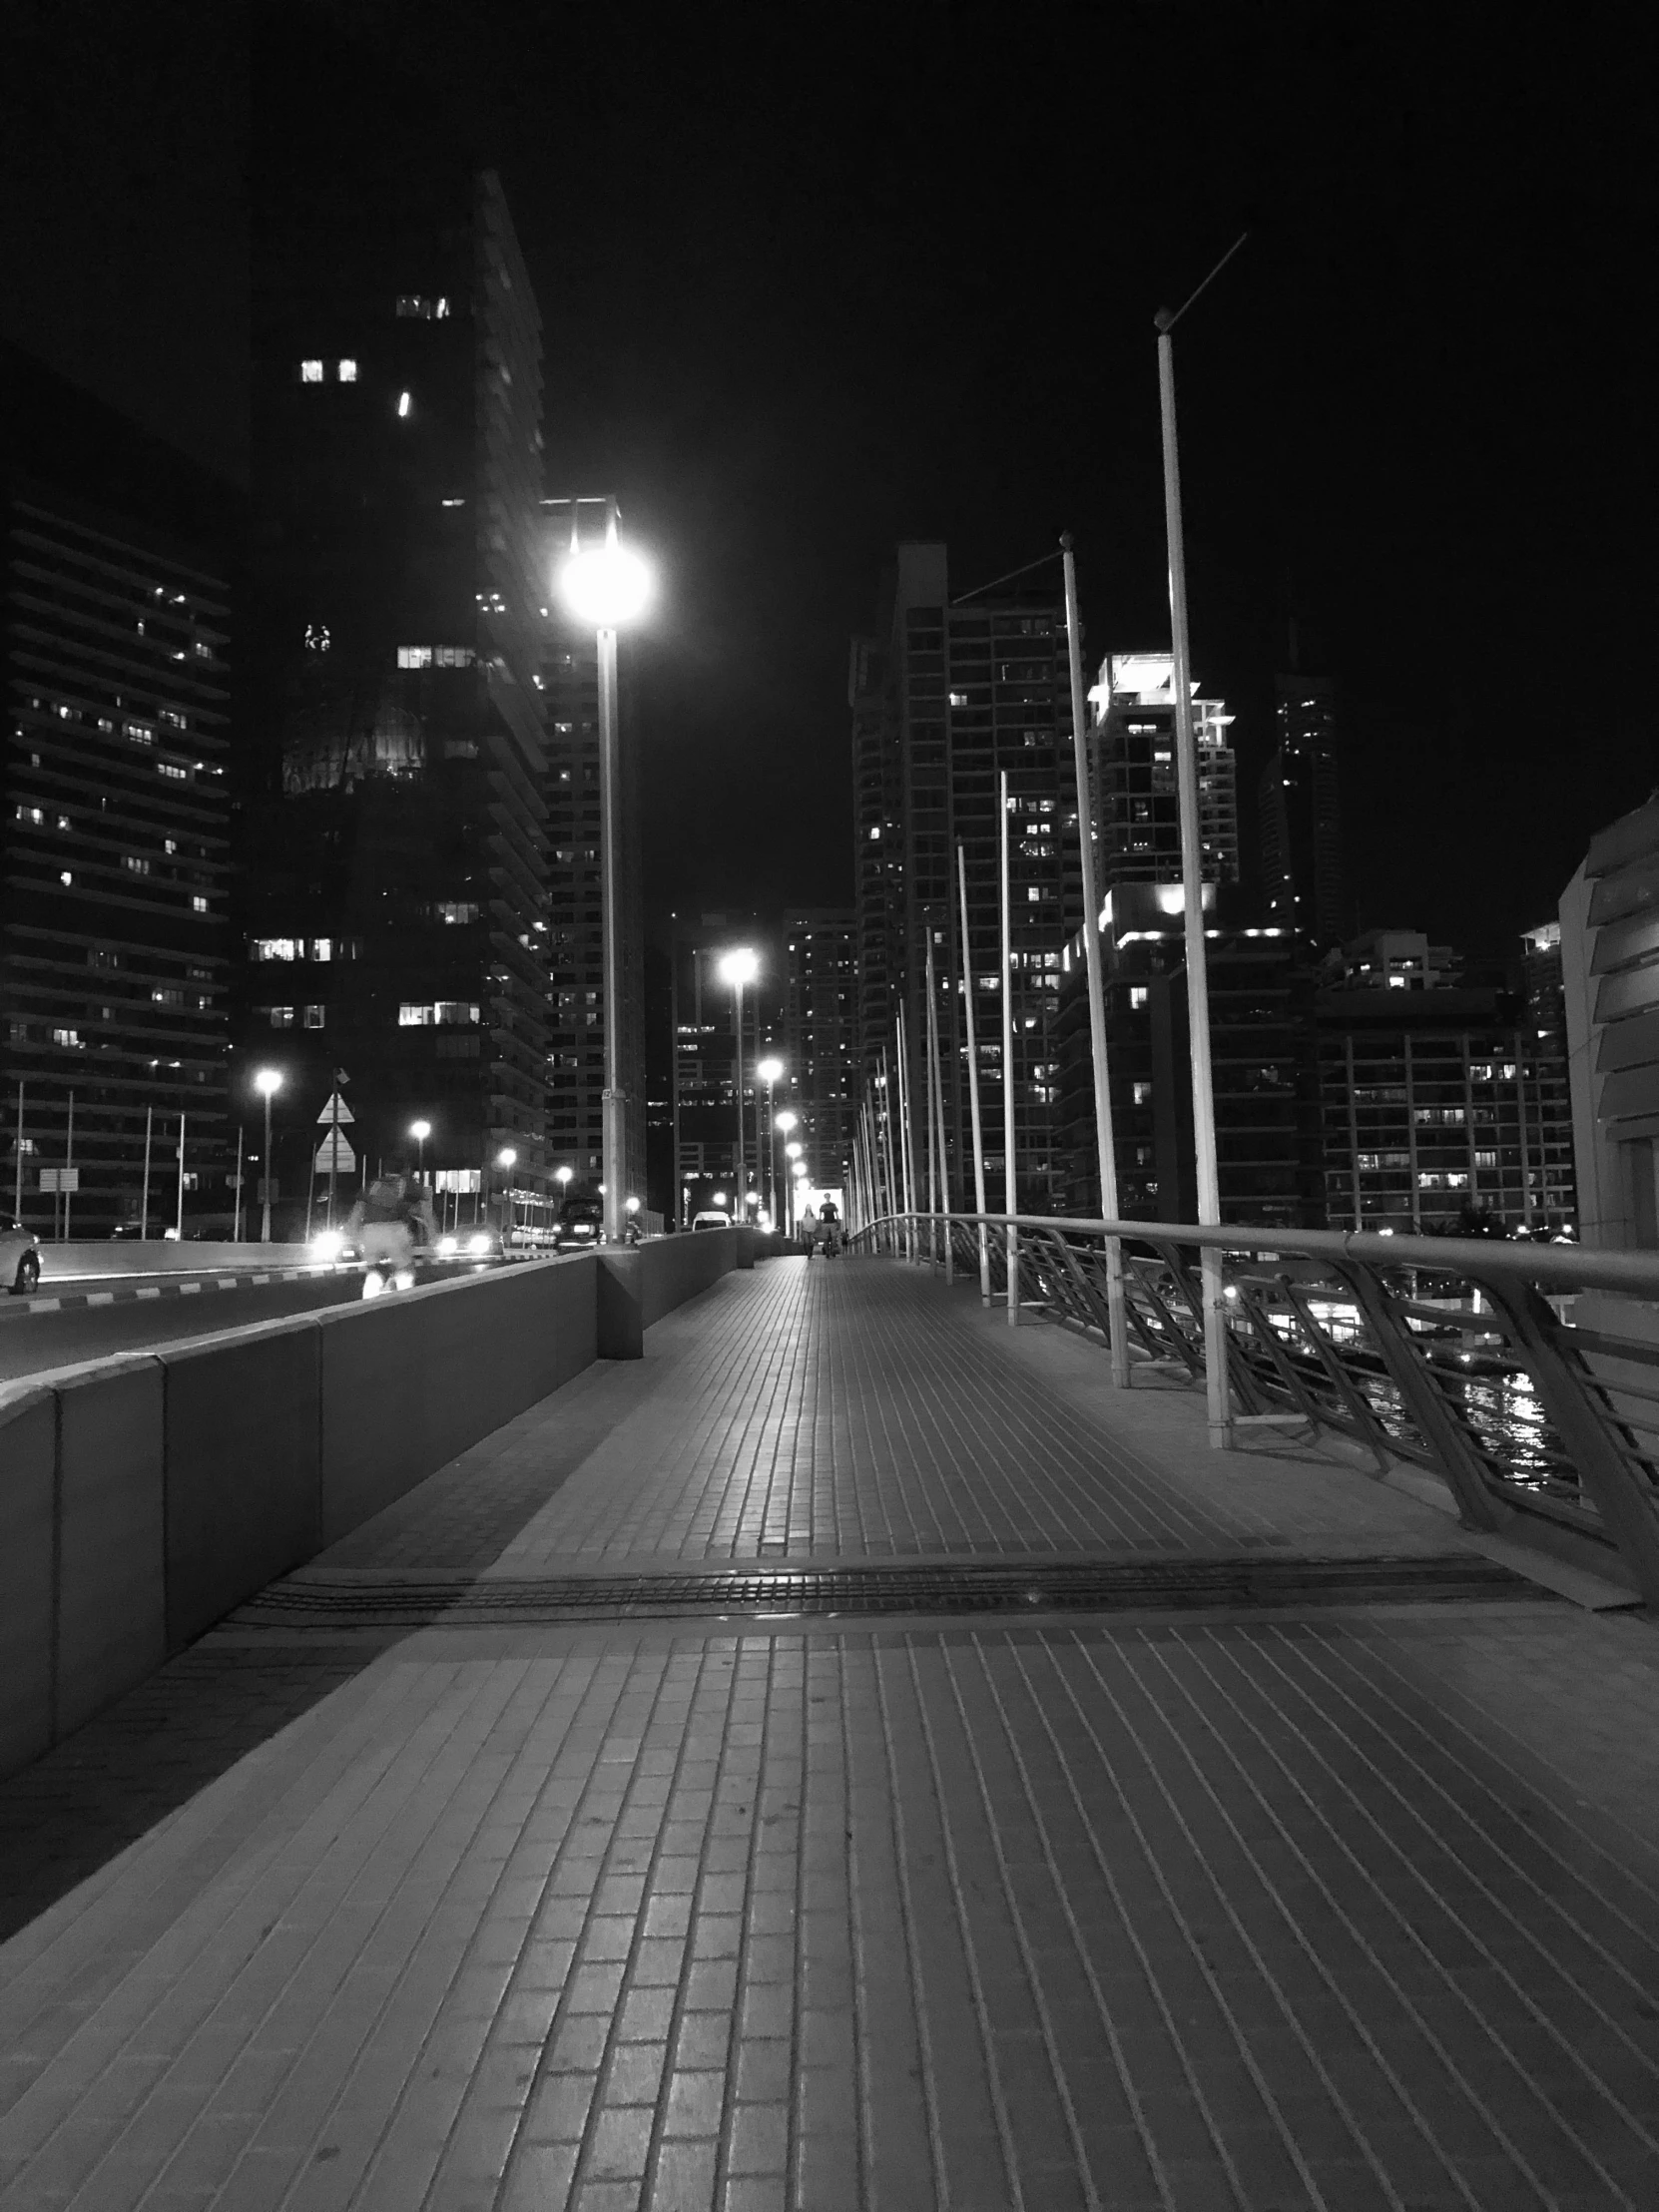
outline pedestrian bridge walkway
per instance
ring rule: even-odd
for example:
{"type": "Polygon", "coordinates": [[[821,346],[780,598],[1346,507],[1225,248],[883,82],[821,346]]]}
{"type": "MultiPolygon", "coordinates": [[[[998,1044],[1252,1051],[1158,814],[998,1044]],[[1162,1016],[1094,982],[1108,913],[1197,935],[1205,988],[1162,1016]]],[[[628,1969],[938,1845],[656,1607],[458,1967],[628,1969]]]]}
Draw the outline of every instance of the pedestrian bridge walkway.
{"type": "Polygon", "coordinates": [[[1659,1637],[1625,1595],[1460,1530],[1420,1475],[1405,1495],[1333,1441],[1208,1451],[1201,1394],[1152,1380],[1115,1394],[1096,1347],[1051,1327],[1020,1328],[896,1262],[784,1260],[732,1276],[649,1331],[644,1361],[593,1367],[241,1611],[0,1793],[0,2207],[582,2211],[1118,2207],[1176,2212],[1650,2210],[1659,2200],[1659,1637]]]}

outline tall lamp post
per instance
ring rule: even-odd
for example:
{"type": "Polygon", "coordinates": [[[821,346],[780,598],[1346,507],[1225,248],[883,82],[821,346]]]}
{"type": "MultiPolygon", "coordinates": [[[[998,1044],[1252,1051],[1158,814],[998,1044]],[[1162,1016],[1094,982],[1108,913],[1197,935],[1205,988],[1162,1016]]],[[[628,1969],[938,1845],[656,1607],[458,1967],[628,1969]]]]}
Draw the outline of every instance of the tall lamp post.
{"type": "Polygon", "coordinates": [[[511,1172],[516,1163],[517,1155],[515,1148],[508,1147],[500,1150],[497,1156],[497,1164],[506,1177],[507,1219],[504,1246],[510,1246],[513,1240],[515,1208],[511,1172]]]}
{"type": "Polygon", "coordinates": [[[256,1072],[254,1079],[255,1086],[264,1096],[265,1135],[263,1188],[264,1192],[261,1242],[269,1245],[272,1235],[272,1198],[273,1176],[272,1100],[276,1091],[281,1087],[283,1076],[278,1070],[263,1068],[256,1072]]]}
{"type": "Polygon", "coordinates": [[[718,966],[719,979],[733,987],[735,1004],[735,1049],[734,1072],[737,1137],[736,1166],[737,1194],[734,1207],[734,1219],[743,1218],[747,1157],[744,1082],[743,992],[746,984],[754,982],[759,972],[759,958],[751,947],[737,947],[723,955],[718,966]]]}
{"type": "Polygon", "coordinates": [[[626,1102],[621,1073],[620,814],[617,682],[617,635],[619,626],[641,615],[652,594],[652,574],[642,558],[618,543],[619,512],[615,498],[607,500],[604,543],[584,550],[577,543],[574,505],[571,548],[557,575],[560,597],[571,615],[596,629],[599,703],[605,1040],[605,1082],[602,1097],[602,1152],[605,1240],[621,1243],[624,1219],[624,1127],[626,1102]]]}
{"type": "MultiPolygon", "coordinates": [[[[1172,636],[1190,1043],[1199,1225],[1220,1226],[1220,1211],[1207,984],[1207,959],[1202,907],[1202,851],[1196,747],[1192,717],[1187,598],[1172,343],[1173,326],[1244,244],[1243,236],[1178,310],[1156,313],[1172,636]]],[[[1201,1299],[1204,1323],[1209,1443],[1214,1448],[1230,1448],[1233,1438],[1227,1328],[1220,1252],[1206,1247],[1201,1255],[1201,1299]]]]}
{"type": "MultiPolygon", "coordinates": [[[[786,1141],[786,1158],[799,1156],[799,1148],[789,1142],[791,1133],[798,1125],[798,1116],[791,1110],[787,1109],[774,1116],[774,1130],[783,1135],[786,1141]]],[[[794,1236],[794,1227],[793,1189],[787,1187],[784,1195],[788,1235],[794,1236]]]]}
{"type": "Polygon", "coordinates": [[[774,1133],[775,1086],[785,1072],[783,1062],[774,1055],[758,1062],[756,1076],[767,1086],[765,1203],[776,1230],[777,1220],[775,1161],[776,1139],[774,1133]]]}
{"type": "Polygon", "coordinates": [[[410,1125],[409,1133],[417,1142],[417,1181],[424,1183],[424,1144],[431,1131],[431,1124],[424,1119],[418,1119],[410,1125]]]}

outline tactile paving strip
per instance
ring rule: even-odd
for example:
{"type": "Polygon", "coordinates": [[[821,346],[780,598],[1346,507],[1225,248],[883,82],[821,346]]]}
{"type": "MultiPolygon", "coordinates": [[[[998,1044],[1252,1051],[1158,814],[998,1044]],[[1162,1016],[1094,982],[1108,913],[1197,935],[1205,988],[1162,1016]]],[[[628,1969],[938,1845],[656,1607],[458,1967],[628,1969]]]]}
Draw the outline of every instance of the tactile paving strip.
{"type": "Polygon", "coordinates": [[[655,1617],[1007,1613],[1056,1610],[1176,1612],[1198,1608],[1292,1609],[1347,1604],[1551,1600],[1551,1593],[1476,1553],[1355,1559],[1193,1559],[915,1567],[863,1565],[852,1568],[534,1578],[316,1579],[300,1573],[278,1582],[230,1617],[234,1627],[466,1625],[655,1617]]]}

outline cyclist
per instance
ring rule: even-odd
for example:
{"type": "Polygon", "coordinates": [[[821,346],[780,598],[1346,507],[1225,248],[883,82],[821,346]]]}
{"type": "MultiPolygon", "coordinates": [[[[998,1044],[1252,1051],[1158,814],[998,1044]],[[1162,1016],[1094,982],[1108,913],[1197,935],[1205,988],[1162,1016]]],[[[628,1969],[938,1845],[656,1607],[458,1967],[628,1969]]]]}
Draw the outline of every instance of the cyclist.
{"type": "Polygon", "coordinates": [[[361,1193],[346,1219],[345,1235],[348,1242],[355,1245],[368,1265],[363,1294],[366,1299],[376,1296],[389,1287],[405,1290],[413,1285],[416,1248],[431,1245],[436,1235],[428,1197],[409,1177],[407,1158],[394,1155],[384,1163],[380,1176],[361,1193]]]}

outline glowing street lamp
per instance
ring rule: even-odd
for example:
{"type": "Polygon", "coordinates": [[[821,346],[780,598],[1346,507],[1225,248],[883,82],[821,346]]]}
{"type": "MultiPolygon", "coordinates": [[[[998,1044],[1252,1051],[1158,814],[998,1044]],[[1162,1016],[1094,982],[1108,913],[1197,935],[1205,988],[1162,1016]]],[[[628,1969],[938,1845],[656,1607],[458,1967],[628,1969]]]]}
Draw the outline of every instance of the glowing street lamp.
{"type": "Polygon", "coordinates": [[[518,1157],[515,1148],[505,1146],[496,1155],[496,1163],[506,1177],[506,1194],[508,1202],[506,1235],[503,1243],[510,1245],[513,1240],[515,1225],[515,1205],[511,1175],[511,1171],[518,1157]]]}
{"type": "Polygon", "coordinates": [[[620,1242],[623,1221],[625,1096],[621,1074],[620,812],[617,656],[617,629],[641,616],[652,596],[654,578],[647,562],[618,542],[619,509],[614,497],[607,500],[603,545],[582,549],[576,539],[577,504],[572,504],[572,542],[555,578],[558,595],[572,618],[597,631],[603,918],[603,992],[605,1019],[605,1082],[602,1097],[602,1149],[605,1240],[620,1242]]]}
{"type": "MultiPolygon", "coordinates": [[[[790,1134],[799,1124],[799,1118],[792,1110],[786,1109],[774,1116],[774,1126],[788,1141],[790,1134]]],[[[794,1234],[793,1210],[793,1183],[786,1186],[785,1197],[788,1216],[788,1234],[794,1234]]],[[[786,1143],[786,1156],[790,1154],[790,1145],[786,1143]]]]}
{"type": "MultiPolygon", "coordinates": [[[[770,1126],[774,1118],[775,1086],[785,1073],[784,1064],[776,1055],[759,1061],[756,1070],[758,1082],[765,1082],[767,1089],[767,1118],[770,1126]]],[[[769,1125],[766,1144],[766,1162],[765,1195],[768,1208],[772,1210],[775,1193],[775,1139],[769,1125]]],[[[758,1126],[757,1134],[759,1151],[760,1131],[758,1126]]],[[[760,1163],[759,1157],[757,1162],[758,1180],[760,1163]]]]}
{"type": "Polygon", "coordinates": [[[271,1068],[261,1068],[254,1076],[254,1087],[263,1094],[265,1109],[265,1166],[262,1232],[261,1242],[271,1243],[272,1158],[272,1098],[284,1082],[281,1072],[271,1068]]]}
{"type": "Polygon", "coordinates": [[[738,947],[727,952],[720,959],[717,970],[719,979],[733,988],[735,1003],[735,1042],[734,1079],[737,1125],[736,1176],[740,1194],[747,1179],[747,1154],[744,1103],[744,1060],[743,993],[745,985],[754,982],[759,973],[759,959],[752,947],[738,947]]]}
{"type": "Polygon", "coordinates": [[[417,1142],[417,1181],[424,1182],[424,1144],[431,1131],[431,1124],[426,1119],[418,1119],[410,1124],[409,1133],[417,1142]]]}

